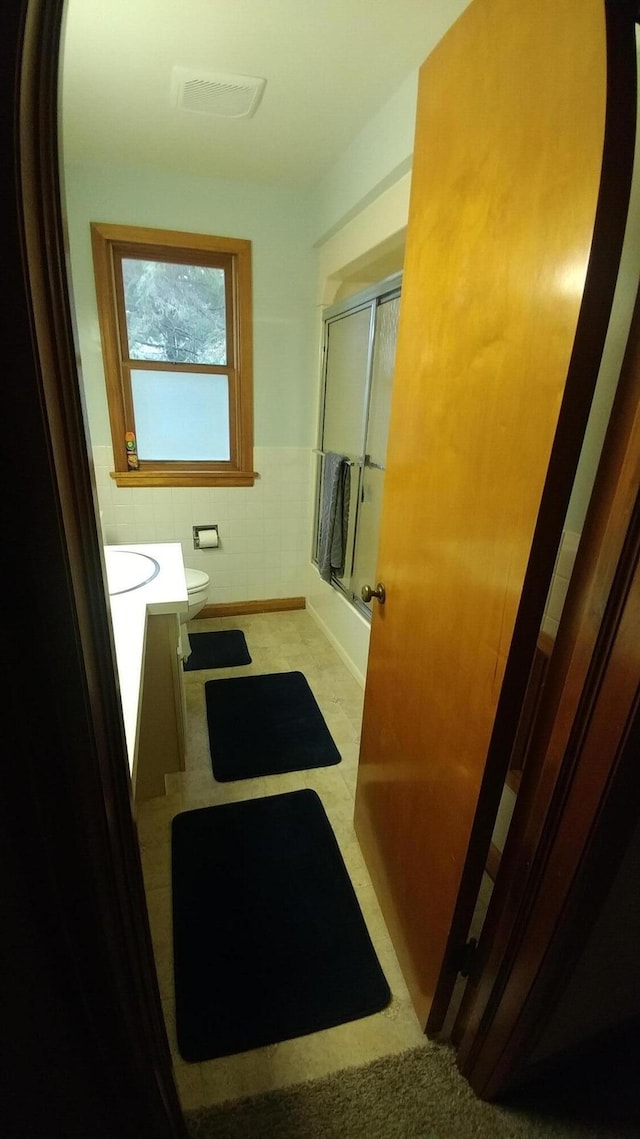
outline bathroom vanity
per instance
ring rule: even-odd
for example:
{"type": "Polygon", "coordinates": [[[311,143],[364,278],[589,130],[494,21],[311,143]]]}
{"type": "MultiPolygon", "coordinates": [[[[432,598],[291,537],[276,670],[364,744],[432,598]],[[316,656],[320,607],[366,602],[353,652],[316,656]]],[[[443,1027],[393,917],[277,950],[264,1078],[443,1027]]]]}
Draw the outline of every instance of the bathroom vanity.
{"type": "Polygon", "coordinates": [[[164,775],[184,769],[185,711],[180,639],[180,615],[188,612],[188,596],[180,543],[105,546],[104,552],[118,675],[134,802],[165,794],[164,775]]]}

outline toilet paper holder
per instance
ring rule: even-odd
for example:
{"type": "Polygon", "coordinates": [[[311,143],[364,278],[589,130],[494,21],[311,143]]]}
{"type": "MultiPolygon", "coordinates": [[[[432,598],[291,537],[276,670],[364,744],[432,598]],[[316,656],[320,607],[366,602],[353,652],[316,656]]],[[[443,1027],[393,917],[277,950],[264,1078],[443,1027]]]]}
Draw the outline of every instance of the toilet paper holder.
{"type": "Polygon", "coordinates": [[[219,544],[218,524],[204,524],[192,527],[194,549],[217,548],[219,544]]]}

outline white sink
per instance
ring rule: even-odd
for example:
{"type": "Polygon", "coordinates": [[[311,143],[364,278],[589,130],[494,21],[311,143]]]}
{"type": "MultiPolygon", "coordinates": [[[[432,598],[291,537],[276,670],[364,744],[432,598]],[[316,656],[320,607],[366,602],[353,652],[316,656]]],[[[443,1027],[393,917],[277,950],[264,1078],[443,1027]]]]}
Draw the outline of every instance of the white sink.
{"type": "Polygon", "coordinates": [[[111,549],[107,547],[104,551],[109,596],[113,596],[140,588],[155,578],[159,572],[160,566],[156,559],[148,555],[135,551],[111,549]]]}

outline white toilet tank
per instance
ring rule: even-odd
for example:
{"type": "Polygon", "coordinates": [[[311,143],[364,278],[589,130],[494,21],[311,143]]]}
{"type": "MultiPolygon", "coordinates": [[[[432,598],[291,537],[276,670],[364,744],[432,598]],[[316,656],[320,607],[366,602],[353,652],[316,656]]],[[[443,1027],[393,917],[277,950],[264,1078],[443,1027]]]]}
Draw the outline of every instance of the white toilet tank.
{"type": "Polygon", "coordinates": [[[193,619],[206,603],[208,595],[210,580],[208,575],[203,571],[185,568],[185,575],[188,594],[188,601],[189,607],[188,614],[181,614],[181,620],[184,622],[193,619]]]}

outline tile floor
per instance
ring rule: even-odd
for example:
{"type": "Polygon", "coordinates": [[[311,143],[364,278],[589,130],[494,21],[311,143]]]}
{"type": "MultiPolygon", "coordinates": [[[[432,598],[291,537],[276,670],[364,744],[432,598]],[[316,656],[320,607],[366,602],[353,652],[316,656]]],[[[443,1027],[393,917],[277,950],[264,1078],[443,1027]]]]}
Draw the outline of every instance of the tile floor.
{"type": "Polygon", "coordinates": [[[187,752],[185,773],[167,776],[167,796],[140,804],[137,818],[151,928],[162,1000],[180,1097],[184,1110],[286,1086],[418,1045],[430,1046],[418,1023],[353,830],[352,821],[363,697],[362,690],[306,610],[235,618],[194,621],[188,627],[192,632],[238,627],[244,631],[253,664],[239,668],[184,673],[187,709],[187,752]],[[174,1027],[170,866],[170,820],[179,811],[298,789],[309,786],[318,792],[333,826],[381,964],[392,991],[392,1002],[383,1012],[318,1033],[232,1056],[198,1064],[184,1063],[177,1050],[174,1027]],[[309,682],[343,759],[339,766],[223,784],[214,781],[210,763],[204,700],[204,681],[234,675],[257,674],[300,669],[309,682]]]}

